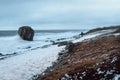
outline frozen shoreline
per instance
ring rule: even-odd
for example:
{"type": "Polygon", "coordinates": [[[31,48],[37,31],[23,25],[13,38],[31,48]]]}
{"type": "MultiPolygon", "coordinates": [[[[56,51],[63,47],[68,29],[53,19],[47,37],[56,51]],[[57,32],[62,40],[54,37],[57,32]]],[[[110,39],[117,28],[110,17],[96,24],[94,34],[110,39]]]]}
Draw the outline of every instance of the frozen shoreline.
{"type": "MultiPolygon", "coordinates": [[[[75,40],[72,40],[73,43],[69,46],[64,51],[59,54],[59,58],[57,59],[56,63],[52,64],[54,65],[50,67],[46,70],[44,75],[40,74],[36,80],[55,80],[59,79],[61,80],[65,79],[63,80],[68,80],[72,78],[74,80],[74,79],[78,79],[79,80],[79,77],[82,75],[76,76],[76,75],[80,73],[77,73],[76,74],[76,69],[77,70],[79,66],[82,66],[85,67],[81,64],[84,64],[84,62],[87,62],[85,63],[90,62],[88,63],[89,66],[89,63],[91,64],[91,62],[88,61],[94,60],[93,61],[97,61],[96,58],[97,59],[98,57],[98,60],[101,58],[103,61],[108,57],[106,57],[107,53],[108,55],[112,54],[111,50],[112,51],[113,49],[117,49],[116,50],[115,54],[116,53],[120,51],[117,51],[119,44],[118,39],[119,41],[119,34],[120,36],[119,31],[120,29],[118,28],[119,29],[115,28],[117,29],[98,30],[98,31],[91,32],[88,34],[86,34],[79,38],[73,39],[75,40]],[[117,45],[112,45],[111,42],[115,43],[117,45]],[[75,74],[73,75],[71,74],[72,70],[75,74]],[[107,52],[105,51],[109,51],[107,52]],[[78,66],[77,64],[78,62],[78,66]],[[109,52],[110,51],[110,54],[109,52]],[[63,76],[64,75],[66,76],[63,76]],[[64,77],[61,77],[62,76],[64,77]]],[[[114,79],[118,80],[119,79],[119,75],[117,76],[118,75],[112,77],[117,77],[114,79]]],[[[111,62],[107,62],[109,63],[106,63],[107,66],[110,63],[111,66],[111,62]]],[[[108,74],[109,76],[109,73],[106,73],[106,75],[108,74]]],[[[98,77],[96,75],[96,77],[92,77],[94,78],[98,77]]],[[[85,69],[83,72],[85,71],[87,72],[85,69]]],[[[89,74],[92,75],[91,72],[92,73],[90,70],[91,73],[89,74]]],[[[96,65],[98,64],[96,63],[95,63],[96,65]]],[[[83,77],[85,76],[84,74],[83,77]]],[[[112,57],[114,57],[113,55],[112,57]]],[[[110,59],[112,59],[111,57],[110,59]]],[[[107,60],[109,60],[108,58],[107,60]]],[[[101,62],[99,61],[98,61],[98,62],[101,62]]],[[[101,63],[103,63],[102,61],[101,63]]],[[[83,74],[82,72],[81,74],[83,74]]],[[[114,51],[113,53],[114,54],[114,51]]],[[[79,69],[78,71],[79,72],[79,69]]],[[[94,76],[94,73],[93,75],[94,76]]],[[[89,80],[89,77],[88,78],[89,80]]]]}
{"type": "Polygon", "coordinates": [[[29,51],[24,54],[23,54],[16,56],[0,61],[0,79],[3,80],[28,80],[32,78],[33,76],[41,73],[48,67],[52,65],[52,62],[56,61],[57,57],[58,57],[58,53],[64,48],[64,46],[60,47],[57,47],[56,45],[54,46],[48,47],[48,48],[33,50],[29,52],[29,51]]]}
{"type": "MultiPolygon", "coordinates": [[[[45,48],[38,48],[34,50],[30,50],[23,52],[25,54],[21,54],[4,59],[6,60],[1,60],[0,63],[0,79],[5,80],[30,80],[32,79],[34,75],[36,75],[40,74],[46,70],[48,66],[49,67],[52,66],[52,62],[55,62],[57,60],[59,52],[65,48],[65,46],[58,47],[57,45],[50,45],[49,47],[45,48]]],[[[79,39],[72,38],[72,36],[77,35],[76,33],[71,35],[67,33],[66,33],[69,38],[64,39],[67,41],[71,40],[74,43],[80,42],[86,39],[90,39],[91,38],[96,37],[103,34],[114,32],[114,30],[108,30],[106,31],[102,30],[104,31],[100,32],[89,34],[79,38],[79,39]]],[[[63,35],[57,35],[56,34],[57,38],[53,35],[52,34],[51,38],[53,37],[53,41],[57,40],[55,39],[61,39],[61,36],[63,37],[63,35]],[[58,38],[59,36],[60,38],[58,38]]],[[[48,36],[46,36],[46,39],[48,39],[48,36]]],[[[65,35],[64,35],[65,38],[67,36],[65,35]]],[[[38,42],[37,43],[38,45],[38,42]]]]}
{"type": "Polygon", "coordinates": [[[0,37],[0,41],[2,42],[0,46],[1,47],[0,50],[1,55],[0,56],[0,79],[3,80],[28,80],[32,79],[34,75],[40,74],[47,69],[47,67],[53,66],[52,65],[52,63],[55,62],[58,57],[59,52],[63,49],[64,49],[65,46],[58,47],[57,45],[52,45],[51,39],[52,41],[56,41],[58,39],[65,38],[67,40],[71,38],[73,36],[78,34],[80,32],[65,32],[63,33],[49,33],[43,34],[37,33],[35,36],[34,41],[31,42],[27,41],[21,40],[17,34],[17,36],[9,37],[0,37]],[[70,34],[72,35],[69,35],[70,34]]]}
{"type": "Polygon", "coordinates": [[[34,37],[34,40],[32,42],[28,41],[25,41],[20,38],[19,35],[11,36],[0,37],[0,43],[1,41],[0,48],[0,53],[3,55],[18,53],[23,53],[29,50],[30,50],[43,47],[43,46],[52,44],[52,41],[55,41],[62,38],[66,39],[70,39],[71,37],[79,34],[81,32],[65,32],[61,33],[63,32],[59,33],[51,33],[48,32],[44,33],[36,33],[34,37]]]}

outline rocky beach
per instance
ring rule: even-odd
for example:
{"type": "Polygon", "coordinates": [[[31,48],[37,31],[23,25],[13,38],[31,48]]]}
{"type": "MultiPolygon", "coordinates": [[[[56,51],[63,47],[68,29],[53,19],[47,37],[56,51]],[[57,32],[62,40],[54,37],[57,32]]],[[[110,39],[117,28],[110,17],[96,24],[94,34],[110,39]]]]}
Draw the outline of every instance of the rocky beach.
{"type": "Polygon", "coordinates": [[[21,27],[25,29],[21,29],[21,28],[17,31],[11,31],[7,30],[5,31],[0,31],[0,34],[3,36],[0,36],[0,43],[1,41],[0,48],[0,80],[32,80],[36,75],[40,74],[46,70],[48,66],[49,67],[53,65],[51,64],[56,61],[58,57],[58,53],[65,48],[65,45],[61,46],[57,46],[58,42],[65,41],[69,41],[74,40],[73,36],[77,35],[83,30],[38,30],[36,31],[35,29],[34,38],[31,33],[33,33],[31,29],[27,27],[21,27]]]}
{"type": "Polygon", "coordinates": [[[120,0],[0,0],[0,10],[1,8],[0,17],[0,80],[120,80],[120,0]]]}
{"type": "Polygon", "coordinates": [[[54,62],[52,66],[47,68],[42,74],[38,75],[37,79],[35,80],[120,80],[120,26],[110,26],[112,27],[107,27],[94,29],[90,30],[87,32],[82,36],[77,35],[75,40],[72,41],[72,43],[64,43],[66,46],[65,50],[62,50],[59,54],[59,56],[56,62],[54,62]]]}
{"type": "Polygon", "coordinates": [[[2,42],[0,45],[0,79],[3,80],[105,80],[119,80],[120,76],[120,46],[120,26],[110,26],[112,27],[94,28],[96,29],[86,30],[57,30],[39,31],[35,31],[34,35],[34,39],[30,34],[28,33],[29,29],[23,30],[25,29],[21,30],[24,32],[19,31],[19,34],[23,34],[21,35],[16,35],[16,31],[2,31],[1,34],[5,33],[5,36],[0,37],[0,41],[2,42]],[[31,40],[30,40],[26,40],[25,36],[28,39],[30,39],[30,37],[31,36],[31,40]],[[10,37],[7,33],[12,33],[12,35],[10,34],[10,37]],[[28,34],[30,36],[29,37],[27,37],[28,34]],[[10,43],[5,43],[8,42],[10,43]]]}

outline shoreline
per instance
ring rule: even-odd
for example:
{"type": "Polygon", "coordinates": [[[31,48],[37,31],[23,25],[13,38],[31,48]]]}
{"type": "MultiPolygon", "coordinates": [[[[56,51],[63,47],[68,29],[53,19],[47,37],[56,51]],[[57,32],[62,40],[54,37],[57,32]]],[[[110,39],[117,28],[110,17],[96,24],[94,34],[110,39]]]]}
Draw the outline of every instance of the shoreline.
{"type": "MultiPolygon", "coordinates": [[[[13,56],[2,60],[0,60],[0,65],[1,63],[0,70],[1,70],[0,74],[3,74],[0,77],[1,79],[10,80],[10,79],[12,80],[16,79],[19,80],[23,79],[22,80],[34,79],[32,80],[46,76],[46,74],[48,74],[57,70],[60,68],[60,69],[64,69],[64,68],[67,64],[70,67],[68,64],[71,59],[75,59],[70,56],[73,55],[75,51],[74,52],[76,46],[82,43],[92,41],[102,37],[102,35],[112,35],[109,33],[112,33],[116,31],[116,30],[106,30],[101,31],[101,30],[97,32],[92,32],[89,34],[85,34],[82,36],[79,34],[72,37],[72,36],[68,38],[60,38],[56,40],[51,41],[51,44],[49,45],[44,45],[40,47],[26,51],[22,54],[14,54],[17,56],[13,56]],[[70,59],[65,61],[67,61],[69,62],[62,61],[67,58],[65,57],[70,57],[70,59]],[[40,75],[38,74],[42,74],[42,76],[40,75]],[[12,71],[13,73],[10,72],[12,71]],[[7,76],[8,75],[10,76],[7,76]],[[15,75],[17,76],[14,76],[15,75]]],[[[60,78],[64,77],[65,74],[60,77],[60,78]]],[[[52,76],[52,80],[54,80],[55,75],[53,78],[52,76]]],[[[48,79],[41,79],[44,80],[50,80],[48,79]]],[[[116,34],[116,36],[118,35],[120,34],[116,34]]],[[[49,76],[48,77],[49,79],[49,76]]]]}
{"type": "MultiPolygon", "coordinates": [[[[72,75],[77,71],[73,70],[76,69],[78,65],[79,68],[81,66],[78,64],[79,62],[79,60],[77,57],[78,56],[82,55],[80,54],[78,55],[77,53],[81,51],[82,52],[82,50],[79,51],[79,48],[74,49],[76,46],[80,46],[82,44],[93,43],[95,45],[91,47],[92,48],[92,47],[96,46],[96,42],[100,40],[104,39],[103,42],[104,43],[99,42],[104,45],[105,44],[104,41],[105,40],[107,39],[109,43],[110,40],[109,39],[113,40],[114,42],[115,38],[115,37],[119,39],[116,40],[120,40],[119,36],[120,34],[120,30],[119,32],[120,27],[117,27],[113,29],[115,29],[114,31],[111,27],[110,29],[109,28],[107,29],[105,28],[106,31],[105,32],[108,31],[108,32],[109,33],[106,33],[99,35],[91,37],[90,37],[85,40],[85,38],[83,39],[78,39],[78,41],[75,41],[74,45],[75,45],[74,47],[72,52],[67,52],[67,50],[65,50],[59,54],[59,56],[57,60],[57,62],[56,62],[43,73],[44,74],[38,75],[38,78],[34,80],[55,80],[59,79],[57,80],[62,80],[66,79],[69,80],[70,76],[73,78],[71,75],[72,74],[72,75]],[[76,58],[75,59],[75,55],[74,53],[76,53],[77,56],[76,57],[76,58]],[[109,31],[107,30],[111,30],[113,31],[109,31]],[[78,61],[74,61],[75,60],[77,60],[78,60],[78,61]],[[73,60],[73,62],[71,62],[72,60],[73,60]],[[73,55],[74,57],[72,57],[73,55]],[[76,66],[74,66],[75,64],[76,66]],[[69,72],[73,72],[71,73],[69,72]],[[63,78],[65,79],[62,79],[63,78]]],[[[97,54],[96,53],[94,52],[96,55],[93,55],[93,53],[89,54],[88,53],[87,55],[83,57],[83,60],[81,64],[81,59],[80,61],[81,65],[82,63],[84,68],[84,66],[89,64],[89,63],[92,64],[92,66],[96,64],[105,60],[106,60],[106,58],[107,56],[109,60],[109,58],[112,58],[114,57],[110,57],[107,53],[106,56],[106,57],[105,57],[104,57],[105,55],[103,55],[98,54],[99,53],[101,52],[97,52],[97,54]],[[94,60],[90,60],[93,58],[88,58],[88,60],[86,56],[90,56],[88,55],[96,57],[97,56],[98,56],[98,62],[95,62],[94,60]],[[86,59],[87,60],[93,61],[91,62],[87,61],[90,62],[86,64],[83,64],[84,60],[86,63],[86,59]],[[99,56],[104,56],[101,58],[99,61],[99,56]],[[85,61],[84,58],[84,57],[86,57],[85,61]]],[[[86,46],[88,46],[89,49],[91,45],[90,44],[86,46]]],[[[90,31],[89,34],[94,33],[90,31]]],[[[117,48],[120,49],[120,46],[118,45],[119,47],[117,48]]],[[[85,50],[83,52],[84,53],[87,51],[85,50]]],[[[100,30],[102,29],[98,30],[98,31],[102,31],[100,30]]],[[[82,69],[82,65],[81,68],[78,69],[82,69]]],[[[110,45],[110,43],[107,44],[110,45]]],[[[85,46],[84,44],[83,48],[85,46]]],[[[94,49],[97,50],[97,49],[98,48],[94,49]]],[[[117,51],[119,53],[118,49],[117,51]]],[[[108,65],[107,62],[106,65],[108,65]]],[[[103,28],[102,30],[104,30],[103,28]]],[[[105,50],[107,50],[106,48],[105,50]]],[[[89,51],[87,52],[89,53],[89,51]]],[[[83,80],[85,80],[84,78],[83,80]]]]}
{"type": "Polygon", "coordinates": [[[62,50],[64,47],[65,46],[57,47],[56,45],[52,45],[54,46],[51,46],[47,48],[41,49],[41,48],[27,52],[23,54],[19,55],[4,59],[5,60],[0,60],[0,75],[1,73],[0,78],[2,80],[27,80],[32,79],[34,75],[40,74],[42,72],[47,69],[47,67],[51,66],[52,64],[52,62],[56,61],[56,60],[58,56],[58,52],[62,50]]]}
{"type": "MultiPolygon", "coordinates": [[[[41,73],[45,71],[47,68],[48,67],[52,66],[52,63],[56,61],[58,57],[58,53],[62,50],[64,49],[64,45],[62,46],[56,46],[59,44],[53,45],[53,44],[51,40],[55,41],[56,42],[67,40],[71,40],[74,39],[70,36],[77,35],[78,33],[79,32],[72,33],[74,32],[64,32],[66,33],[55,34],[55,35],[59,37],[54,37],[54,34],[40,37],[44,39],[43,44],[41,40],[41,39],[37,38],[40,36],[36,36],[37,39],[33,42],[24,41],[19,38],[17,37],[19,36],[11,37],[10,39],[8,38],[2,39],[6,41],[8,40],[6,39],[8,39],[11,41],[17,40],[14,42],[13,43],[17,44],[15,43],[19,42],[17,49],[23,50],[24,49],[26,50],[20,53],[14,52],[15,51],[10,49],[14,54],[9,54],[2,52],[4,53],[0,55],[2,56],[0,56],[2,60],[0,60],[0,66],[1,64],[0,69],[1,70],[0,72],[1,76],[0,74],[0,79],[5,80],[26,80],[33,79],[36,75],[41,73]],[[35,44],[37,45],[28,45],[28,44],[32,43],[34,44],[34,42],[36,42],[35,44]],[[36,40],[41,41],[40,43],[36,41],[36,40]],[[23,43],[27,43],[27,45],[26,45],[23,43]],[[64,35],[68,34],[67,35],[67,36],[64,35]],[[22,42],[23,46],[21,44],[22,42]],[[49,37],[51,38],[46,38],[49,37]],[[64,37],[66,38],[61,38],[64,37]],[[30,49],[25,49],[28,48],[30,49]],[[72,35],[69,35],[70,34],[72,35]],[[4,57],[6,58],[3,58],[4,57]]],[[[7,42],[6,45],[8,45],[7,42]]],[[[16,46],[12,45],[14,46],[13,48],[16,46]]],[[[9,49],[7,50],[9,51],[9,49]]],[[[7,52],[9,53],[11,52],[7,52]]],[[[15,50],[16,52],[16,49],[15,50]]]]}

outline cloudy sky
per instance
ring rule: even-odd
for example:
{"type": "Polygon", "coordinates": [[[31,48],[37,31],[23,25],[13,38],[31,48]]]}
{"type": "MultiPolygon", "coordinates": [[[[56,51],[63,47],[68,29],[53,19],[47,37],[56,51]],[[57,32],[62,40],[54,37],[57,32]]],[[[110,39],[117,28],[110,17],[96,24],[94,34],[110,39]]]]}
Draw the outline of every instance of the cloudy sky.
{"type": "Polygon", "coordinates": [[[120,23],[120,0],[0,0],[0,30],[7,29],[17,29],[21,26],[25,25],[29,25],[33,27],[35,29],[75,29],[92,28],[100,26],[119,25],[120,23]]]}

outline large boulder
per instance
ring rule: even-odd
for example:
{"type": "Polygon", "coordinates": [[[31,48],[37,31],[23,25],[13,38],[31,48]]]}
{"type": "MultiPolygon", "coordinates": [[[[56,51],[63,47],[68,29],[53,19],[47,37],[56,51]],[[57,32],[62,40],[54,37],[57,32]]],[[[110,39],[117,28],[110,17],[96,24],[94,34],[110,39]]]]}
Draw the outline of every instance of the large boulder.
{"type": "Polygon", "coordinates": [[[24,40],[31,41],[33,41],[34,34],[34,30],[29,26],[23,26],[19,28],[18,33],[20,37],[24,40]]]}

